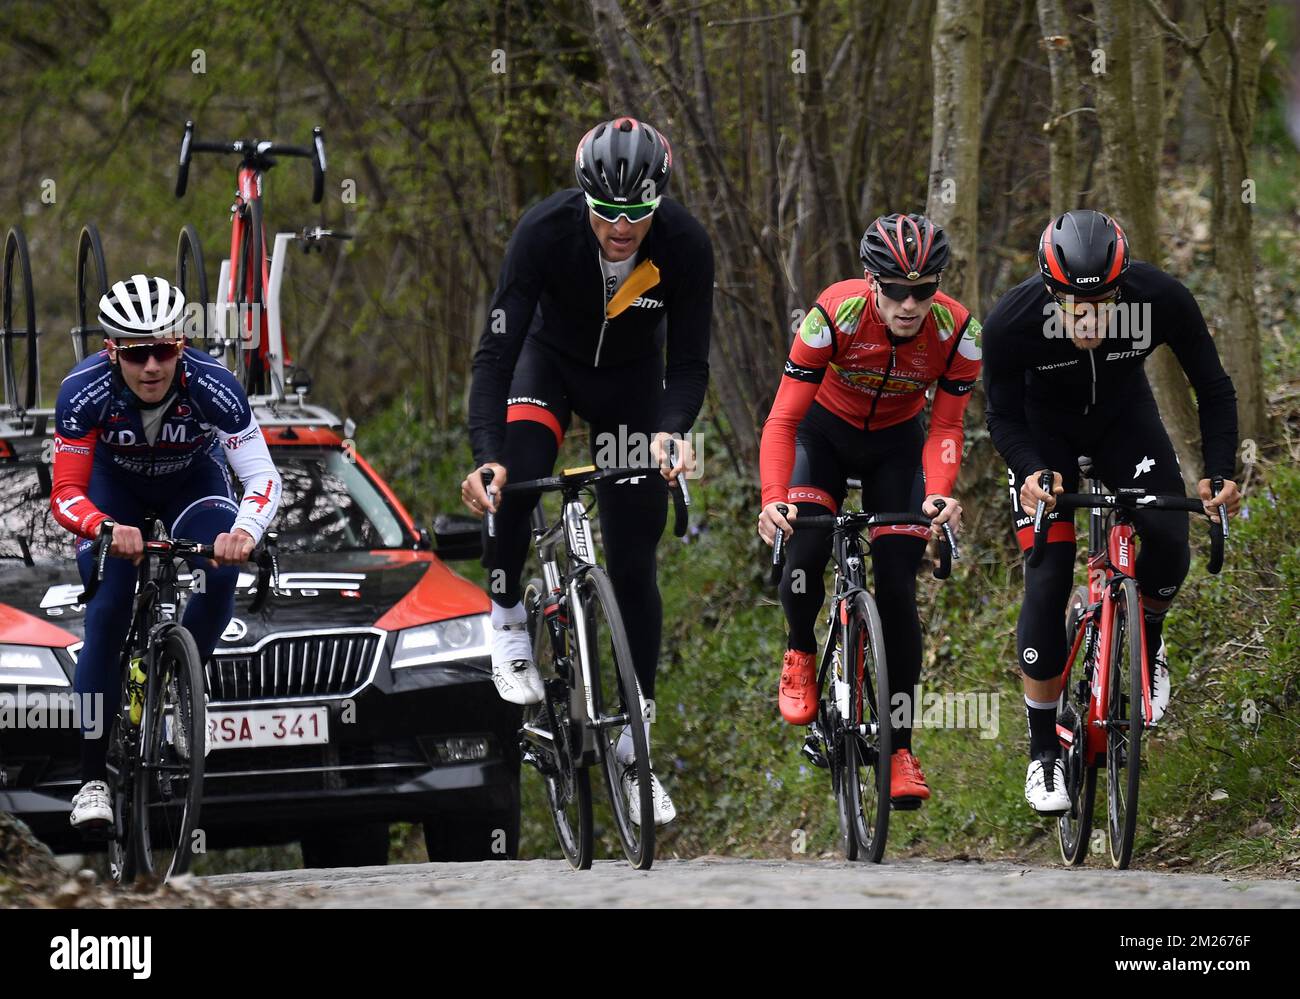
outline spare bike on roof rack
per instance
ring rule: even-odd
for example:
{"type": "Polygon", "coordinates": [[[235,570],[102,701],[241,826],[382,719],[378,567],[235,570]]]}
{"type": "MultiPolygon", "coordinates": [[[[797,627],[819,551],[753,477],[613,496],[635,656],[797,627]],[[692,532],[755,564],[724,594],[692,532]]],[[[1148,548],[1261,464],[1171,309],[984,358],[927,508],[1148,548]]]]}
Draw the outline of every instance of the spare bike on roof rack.
{"type": "MultiPolygon", "coordinates": [[[[320,204],[324,194],[325,154],[322,128],[314,127],[310,147],[289,146],[269,140],[249,139],[216,142],[195,140],[193,121],[187,121],[182,139],[175,192],[178,199],[186,192],[191,156],[198,151],[240,155],[235,203],[231,207],[232,228],[230,257],[221,263],[214,314],[220,329],[205,329],[211,352],[225,357],[250,396],[284,401],[287,389],[297,391],[300,397],[310,385],[310,379],[299,369],[286,378],[288,356],[280,320],[279,299],[287,243],[299,239],[307,251],[327,239],[351,239],[349,234],[319,227],[276,233],[273,253],[267,254],[263,207],[263,177],[281,155],[310,159],[313,171],[313,204],[320,204]],[[236,335],[230,335],[227,316],[231,309],[235,311],[236,335]]],[[[178,246],[177,275],[182,290],[207,304],[201,247],[194,227],[185,227],[178,246]]]]}
{"type": "Polygon", "coordinates": [[[20,227],[14,226],[7,231],[0,267],[0,350],[3,354],[4,403],[6,415],[21,421],[24,415],[40,406],[39,350],[32,273],[26,237],[20,227]],[[20,377],[14,348],[20,340],[25,344],[25,366],[20,377]],[[14,298],[20,299],[21,307],[16,306],[14,298]]]}

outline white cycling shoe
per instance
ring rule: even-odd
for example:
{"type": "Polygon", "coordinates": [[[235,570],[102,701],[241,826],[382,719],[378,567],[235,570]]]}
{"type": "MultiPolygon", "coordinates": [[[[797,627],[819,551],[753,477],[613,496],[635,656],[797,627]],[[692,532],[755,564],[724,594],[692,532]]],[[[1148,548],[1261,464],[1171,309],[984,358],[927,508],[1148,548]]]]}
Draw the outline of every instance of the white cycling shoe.
{"type": "MultiPolygon", "coordinates": [[[[656,826],[666,825],[676,818],[675,806],[656,775],[651,770],[651,793],[654,822],[656,826]]],[[[635,764],[624,765],[621,782],[628,801],[630,817],[633,824],[641,826],[640,791],[635,764]]]]}
{"type": "Polygon", "coordinates": [[[510,703],[524,705],[540,703],[545,694],[542,680],[534,662],[526,621],[492,625],[492,678],[500,697],[510,703]]]}
{"type": "Polygon", "coordinates": [[[1171,694],[1171,684],[1167,661],[1165,644],[1163,639],[1152,663],[1152,713],[1151,722],[1156,723],[1162,719],[1170,702],[1171,694]]]}
{"type": "Polygon", "coordinates": [[[73,798],[70,823],[74,828],[86,830],[113,825],[113,814],[109,789],[104,780],[93,780],[85,783],[73,798]]]}
{"type": "Polygon", "coordinates": [[[1066,788],[1065,775],[1063,761],[1058,758],[1051,762],[1050,767],[1045,767],[1044,762],[1041,758],[1035,758],[1029,765],[1026,778],[1025,791],[1025,800],[1041,815],[1061,815],[1069,811],[1071,804],[1066,788]]]}

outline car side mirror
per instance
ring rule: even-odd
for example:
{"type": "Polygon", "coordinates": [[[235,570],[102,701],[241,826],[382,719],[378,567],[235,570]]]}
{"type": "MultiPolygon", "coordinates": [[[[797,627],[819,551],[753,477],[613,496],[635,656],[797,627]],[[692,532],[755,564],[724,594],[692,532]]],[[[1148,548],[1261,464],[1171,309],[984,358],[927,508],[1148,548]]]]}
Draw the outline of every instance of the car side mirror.
{"type": "Polygon", "coordinates": [[[415,546],[417,550],[429,550],[433,547],[430,532],[428,529],[422,527],[417,529],[417,542],[415,546]]]}
{"type": "Polygon", "coordinates": [[[433,533],[436,553],[441,560],[448,561],[479,559],[482,555],[482,532],[481,523],[478,519],[463,515],[441,514],[435,517],[433,524],[433,533]]]}

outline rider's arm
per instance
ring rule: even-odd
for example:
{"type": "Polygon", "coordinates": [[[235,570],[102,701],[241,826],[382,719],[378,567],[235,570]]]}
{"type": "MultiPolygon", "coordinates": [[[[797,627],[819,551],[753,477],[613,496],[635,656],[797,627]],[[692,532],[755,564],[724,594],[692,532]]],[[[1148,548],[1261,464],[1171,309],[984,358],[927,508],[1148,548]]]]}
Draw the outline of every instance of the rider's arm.
{"type": "Polygon", "coordinates": [[[495,292],[488,311],[487,321],[474,355],[467,419],[475,462],[479,465],[501,461],[506,422],[506,402],[515,366],[537,306],[543,280],[538,260],[539,252],[544,253],[543,234],[533,222],[531,210],[521,220],[507,247],[495,292]]]}
{"type": "Polygon", "coordinates": [[[230,531],[241,529],[250,535],[256,544],[275,517],[281,494],[281,477],[272,459],[263,433],[255,418],[250,415],[249,422],[241,432],[230,434],[218,429],[218,437],[232,469],[243,484],[244,490],[237,515],[230,531]]]}
{"type": "Polygon", "coordinates": [[[1171,281],[1171,289],[1161,309],[1164,315],[1167,341],[1182,367],[1196,395],[1206,478],[1220,476],[1232,480],[1235,470],[1235,456],[1238,439],[1236,393],[1230,377],[1223,368],[1218,352],[1194,297],[1181,283],[1171,281]]]}
{"type": "Polygon", "coordinates": [[[95,448],[99,433],[98,419],[91,404],[94,396],[83,377],[69,376],[61,385],[56,407],[51,496],[51,510],[57,522],[80,537],[95,538],[101,523],[109,517],[94,505],[87,496],[95,448]]]}
{"type": "Polygon", "coordinates": [[[923,453],[923,461],[927,495],[952,496],[961,465],[964,442],[964,414],[972,391],[979,378],[981,368],[980,325],[974,317],[968,317],[944,374],[938,379],[930,415],[930,427],[923,453]]]}
{"type": "Polygon", "coordinates": [[[982,370],[986,401],[986,424],[995,447],[1020,482],[1037,470],[1047,467],[1035,447],[1025,415],[1025,369],[1014,335],[1001,321],[1000,308],[996,306],[985,320],[982,338],[983,353],[982,370]]]}
{"type": "Polygon", "coordinates": [[[667,348],[664,390],[656,429],[670,433],[686,433],[692,425],[703,403],[708,384],[714,266],[713,252],[709,238],[701,226],[695,224],[674,249],[685,274],[667,306],[667,348]]]}
{"type": "Polygon", "coordinates": [[[816,396],[835,349],[834,326],[822,305],[818,303],[807,313],[795,337],[772,408],[764,424],[760,448],[761,501],[764,506],[786,501],[795,459],[795,436],[797,428],[816,396]]]}
{"type": "Polygon", "coordinates": [[[251,410],[246,395],[233,374],[222,366],[204,357],[197,357],[191,371],[189,385],[190,401],[214,428],[226,460],[243,485],[244,491],[231,532],[237,529],[245,531],[257,543],[274,518],[281,496],[281,477],[271,458],[262,430],[251,410]]]}

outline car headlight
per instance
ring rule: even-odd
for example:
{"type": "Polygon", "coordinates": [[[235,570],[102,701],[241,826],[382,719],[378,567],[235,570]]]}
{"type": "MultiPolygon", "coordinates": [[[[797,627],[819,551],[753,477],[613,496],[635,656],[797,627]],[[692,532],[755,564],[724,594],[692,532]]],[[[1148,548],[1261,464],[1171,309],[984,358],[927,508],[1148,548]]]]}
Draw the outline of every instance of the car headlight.
{"type": "Polygon", "coordinates": [[[490,654],[488,626],[489,617],[486,613],[437,622],[403,630],[399,634],[391,665],[395,668],[424,665],[482,657],[490,654]]]}
{"type": "Polygon", "coordinates": [[[70,684],[53,650],[47,647],[3,644],[0,648],[0,685],[69,687],[70,684]]]}

